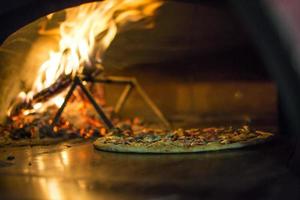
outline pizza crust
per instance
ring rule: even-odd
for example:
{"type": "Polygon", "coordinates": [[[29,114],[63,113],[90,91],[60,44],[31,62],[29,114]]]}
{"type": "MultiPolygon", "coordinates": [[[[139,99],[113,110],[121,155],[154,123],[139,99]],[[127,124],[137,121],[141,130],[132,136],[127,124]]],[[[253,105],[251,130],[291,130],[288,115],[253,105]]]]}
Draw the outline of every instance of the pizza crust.
{"type": "Polygon", "coordinates": [[[162,142],[157,142],[150,144],[136,142],[128,144],[120,144],[106,143],[105,138],[100,138],[95,141],[94,144],[95,149],[103,151],[115,152],[134,153],[141,153],[145,154],[150,153],[158,154],[179,153],[192,153],[201,152],[216,151],[230,149],[236,149],[263,143],[269,141],[269,136],[261,136],[259,137],[246,140],[248,141],[243,141],[232,143],[226,144],[222,144],[218,142],[211,142],[204,145],[187,146],[177,145],[174,143],[170,143],[166,144],[162,142]]]}

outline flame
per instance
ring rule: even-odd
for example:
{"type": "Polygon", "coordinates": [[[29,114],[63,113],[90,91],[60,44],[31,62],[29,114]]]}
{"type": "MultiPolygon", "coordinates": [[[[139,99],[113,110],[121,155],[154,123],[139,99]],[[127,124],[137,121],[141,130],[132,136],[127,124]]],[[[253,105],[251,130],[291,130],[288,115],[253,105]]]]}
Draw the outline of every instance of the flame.
{"type": "MultiPolygon", "coordinates": [[[[95,63],[101,63],[105,51],[110,45],[117,33],[119,31],[126,27],[128,23],[138,21],[154,15],[156,10],[162,5],[162,1],[154,0],[108,0],[106,1],[83,4],[74,8],[66,9],[66,18],[60,25],[59,29],[60,35],[59,47],[58,51],[51,50],[49,53],[49,59],[47,60],[41,65],[31,91],[26,94],[23,90],[19,95],[19,97],[25,100],[31,99],[33,95],[50,86],[63,74],[74,76],[75,74],[82,73],[84,68],[88,67],[93,68],[97,66],[95,63]]],[[[60,106],[63,101],[63,97],[61,93],[60,96],[57,96],[51,99],[50,103],[60,106]]],[[[39,104],[34,106],[35,110],[45,107],[39,104]]],[[[53,13],[45,17],[50,21],[53,17],[53,13]]],[[[26,113],[30,113],[28,110],[26,113]]]]}

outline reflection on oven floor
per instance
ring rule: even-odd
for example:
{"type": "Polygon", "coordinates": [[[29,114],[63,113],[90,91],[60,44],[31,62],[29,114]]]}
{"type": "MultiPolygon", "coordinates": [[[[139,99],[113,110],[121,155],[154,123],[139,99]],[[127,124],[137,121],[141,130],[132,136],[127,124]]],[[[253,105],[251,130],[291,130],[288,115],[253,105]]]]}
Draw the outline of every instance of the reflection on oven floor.
{"type": "Polygon", "coordinates": [[[286,167],[286,146],[277,142],[266,145],[231,151],[195,154],[171,155],[151,155],[106,153],[94,150],[91,142],[81,144],[64,144],[53,146],[39,147],[5,148],[0,149],[0,189],[1,199],[127,199],[200,199],[214,199],[218,198],[225,199],[298,199],[300,185],[297,180],[286,167]]]}

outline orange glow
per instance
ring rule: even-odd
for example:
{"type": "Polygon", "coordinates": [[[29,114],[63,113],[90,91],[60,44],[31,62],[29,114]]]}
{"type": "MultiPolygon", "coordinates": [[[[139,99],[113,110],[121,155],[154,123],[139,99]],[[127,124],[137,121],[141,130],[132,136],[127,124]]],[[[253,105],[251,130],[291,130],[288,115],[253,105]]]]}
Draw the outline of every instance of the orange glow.
{"type": "MultiPolygon", "coordinates": [[[[60,35],[59,48],[57,51],[49,50],[49,59],[44,62],[40,67],[32,88],[30,92],[26,93],[23,91],[19,94],[19,98],[25,101],[32,99],[33,95],[50,86],[62,75],[73,75],[82,73],[84,68],[89,68],[93,69],[99,67],[102,62],[104,52],[108,48],[118,32],[131,22],[135,22],[154,15],[156,10],[162,5],[162,1],[154,0],[108,0],[106,1],[83,4],[77,7],[65,10],[65,19],[60,25],[59,29],[60,35]]],[[[33,111],[42,111],[46,106],[51,105],[60,106],[63,102],[64,93],[59,95],[49,100],[46,105],[37,104],[33,106],[33,111]]],[[[45,18],[52,20],[53,13],[45,18]]],[[[23,114],[28,114],[32,112],[26,110],[23,114]]]]}

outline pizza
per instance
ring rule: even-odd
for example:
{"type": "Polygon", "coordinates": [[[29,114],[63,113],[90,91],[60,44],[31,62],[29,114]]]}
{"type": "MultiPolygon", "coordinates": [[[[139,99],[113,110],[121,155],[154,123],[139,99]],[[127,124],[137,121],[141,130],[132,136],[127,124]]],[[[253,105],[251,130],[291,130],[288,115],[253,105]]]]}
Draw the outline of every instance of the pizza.
{"type": "Polygon", "coordinates": [[[116,152],[147,153],[187,153],[211,151],[215,151],[227,149],[235,149],[262,143],[267,141],[274,136],[272,133],[256,130],[252,130],[247,126],[243,126],[239,128],[225,127],[218,128],[192,129],[183,130],[185,129],[168,130],[154,129],[144,129],[141,131],[136,132],[129,129],[114,129],[106,135],[97,139],[94,143],[94,147],[98,150],[116,152]]]}

